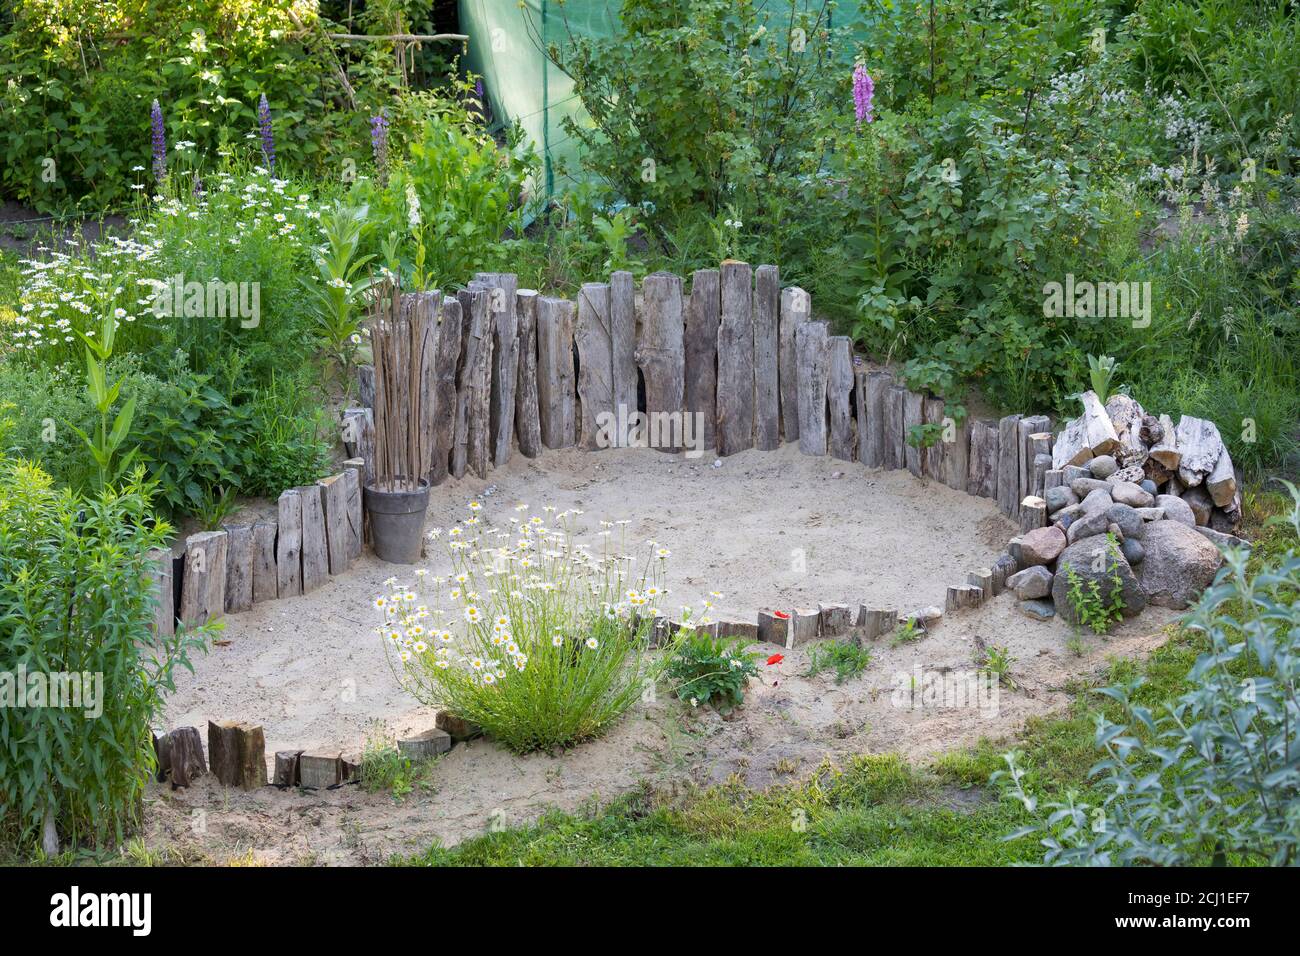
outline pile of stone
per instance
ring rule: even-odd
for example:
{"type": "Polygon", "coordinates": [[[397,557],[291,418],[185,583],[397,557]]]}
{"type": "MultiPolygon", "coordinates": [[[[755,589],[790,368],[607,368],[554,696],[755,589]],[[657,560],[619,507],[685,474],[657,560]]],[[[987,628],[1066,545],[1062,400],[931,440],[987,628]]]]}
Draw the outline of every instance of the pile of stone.
{"type": "Polygon", "coordinates": [[[1114,395],[1104,406],[1091,391],[1082,396],[1085,414],[1067,425],[1055,441],[1050,485],[1037,500],[1026,499],[1022,509],[1041,513],[1043,525],[1026,528],[1007,548],[1018,569],[1005,583],[1019,598],[1022,611],[1040,619],[1058,614],[1074,623],[1078,614],[1069,597],[1072,576],[1082,581],[1087,591],[1095,581],[1102,603],[1108,606],[1118,588],[1126,618],[1136,615],[1148,604],[1177,609],[1187,608],[1211,582],[1222,561],[1221,547],[1249,545],[1232,534],[1241,520],[1240,482],[1214,423],[1184,415],[1176,428],[1167,416],[1150,416],[1128,395],[1114,395]]]}

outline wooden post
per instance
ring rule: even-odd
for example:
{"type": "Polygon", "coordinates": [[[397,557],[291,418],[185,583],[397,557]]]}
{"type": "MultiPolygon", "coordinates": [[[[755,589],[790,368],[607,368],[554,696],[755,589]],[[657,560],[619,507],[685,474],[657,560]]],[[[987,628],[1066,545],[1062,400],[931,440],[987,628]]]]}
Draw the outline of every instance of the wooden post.
{"type": "Polygon", "coordinates": [[[174,728],[167,736],[165,748],[171,773],[171,782],[174,787],[188,787],[199,777],[207,772],[201,736],[195,727],[174,728]]]}
{"type": "Polygon", "coordinates": [[[484,289],[463,289],[458,293],[462,314],[462,353],[464,357],[457,380],[457,410],[451,464],[451,475],[459,479],[470,469],[480,478],[486,478],[489,463],[491,378],[493,346],[492,324],[489,312],[490,296],[484,289]]]}
{"type": "Polygon", "coordinates": [[[1018,518],[1018,505],[1021,498],[1019,494],[1020,453],[1021,445],[1019,434],[1020,415],[1014,413],[999,420],[998,482],[997,501],[1001,512],[1013,518],[1018,518]]]}
{"type": "Polygon", "coordinates": [[[344,461],[344,470],[342,474],[344,486],[343,498],[346,516],[345,526],[347,539],[347,558],[349,565],[362,555],[365,537],[363,503],[360,483],[362,471],[356,460],[344,461]]]}
{"type": "Polygon", "coordinates": [[[1019,510],[1021,534],[1046,526],[1047,520],[1046,503],[1040,496],[1027,496],[1021,501],[1019,510]]]}
{"type": "Polygon", "coordinates": [[[782,291],[780,302],[779,335],[779,376],[782,432],[785,442],[796,442],[799,437],[798,386],[796,333],[799,326],[811,319],[810,295],[800,287],[791,287],[782,291]]]}
{"type": "MultiPolygon", "coordinates": [[[[937,481],[944,481],[944,462],[946,449],[942,431],[937,439],[930,445],[925,448],[922,457],[922,468],[923,474],[937,481]]],[[[938,425],[941,429],[944,418],[945,404],[942,399],[925,396],[923,400],[923,424],[928,425],[938,425]]]]}
{"type": "Polygon", "coordinates": [[[853,461],[856,456],[858,437],[852,407],[855,379],[852,355],[852,343],[848,336],[835,336],[828,339],[829,358],[828,363],[827,393],[830,416],[830,455],[838,460],[853,461]]]}
{"type": "Polygon", "coordinates": [[[342,473],[317,480],[323,511],[323,526],[325,531],[328,574],[339,575],[346,571],[351,563],[352,536],[347,498],[347,480],[342,473]]]}
{"type": "MultiPolygon", "coordinates": [[[[614,271],[610,277],[610,327],[612,343],[613,406],[617,415],[619,408],[625,408],[627,418],[619,418],[620,427],[626,425],[632,414],[638,410],[638,372],[635,358],[637,317],[635,306],[635,287],[633,275],[628,271],[614,271]]],[[[619,435],[621,445],[626,445],[630,436],[625,433],[619,435]]]]}
{"type": "Polygon", "coordinates": [[[175,629],[175,622],[173,560],[170,549],[154,548],[149,551],[147,556],[149,565],[150,590],[155,600],[153,630],[155,635],[159,637],[173,636],[175,629]]]}
{"type": "MultiPolygon", "coordinates": [[[[818,608],[808,609],[796,608],[791,611],[787,631],[787,639],[786,648],[792,649],[816,639],[820,632],[820,612],[818,608]]],[[[801,439],[802,441],[804,420],[801,419],[801,439]]]]}
{"type": "Polygon", "coordinates": [[[375,442],[373,412],[370,408],[351,408],[342,412],[342,433],[345,450],[350,458],[361,458],[364,462],[363,485],[373,483],[375,471],[375,442]]]}
{"type": "Polygon", "coordinates": [[[887,393],[893,382],[893,377],[889,372],[878,370],[861,370],[856,374],[863,384],[858,405],[858,458],[864,465],[874,468],[887,467],[888,456],[886,447],[887,423],[887,393]]]}
{"type": "Polygon", "coordinates": [[[225,613],[234,613],[249,610],[253,603],[254,549],[252,525],[226,527],[228,538],[226,558],[226,589],[224,607],[225,613]]]}
{"type": "Polygon", "coordinates": [[[449,297],[442,302],[436,343],[433,386],[435,418],[429,477],[431,485],[441,484],[449,473],[458,415],[458,394],[457,383],[464,322],[461,304],[457,298],[449,297]]]}
{"type": "Polygon", "coordinates": [[[520,451],[525,457],[534,458],[541,454],[542,447],[539,416],[537,367],[538,363],[536,318],[539,293],[533,290],[519,290],[516,295],[516,312],[518,316],[518,332],[519,350],[515,417],[516,433],[520,451]]]}
{"type": "Polygon", "coordinates": [[[982,420],[971,423],[967,492],[972,495],[994,499],[998,499],[999,439],[999,428],[997,422],[982,420]]]}
{"type": "Polygon", "coordinates": [[[981,568],[969,573],[967,583],[980,589],[982,593],[981,603],[993,597],[993,572],[991,568],[981,568]]]}
{"type": "Polygon", "coordinates": [[[576,401],[573,347],[574,306],[571,301],[543,296],[538,301],[537,323],[538,337],[538,390],[540,427],[543,444],[550,449],[570,447],[576,443],[576,401]]]}
{"type": "Polygon", "coordinates": [[[789,615],[784,612],[778,612],[770,610],[763,610],[758,612],[758,641],[785,647],[787,642],[789,615]]]}
{"type": "Polygon", "coordinates": [[[419,443],[423,460],[420,469],[422,476],[431,470],[437,421],[436,366],[436,346],[438,334],[438,320],[442,298],[441,291],[403,293],[400,298],[402,315],[407,321],[416,322],[421,330],[417,354],[410,357],[412,362],[418,361],[418,377],[412,387],[419,390],[419,396],[413,396],[414,413],[418,420],[419,443]]]}
{"type": "Polygon", "coordinates": [[[977,608],[983,601],[983,592],[980,587],[968,584],[962,585],[948,586],[947,593],[945,611],[950,614],[956,611],[977,608]]]}
{"type": "Polygon", "coordinates": [[[518,286],[517,276],[509,273],[479,273],[474,277],[486,287],[490,295],[489,307],[493,333],[493,355],[490,400],[490,437],[492,466],[499,468],[508,461],[513,448],[520,348],[519,321],[516,305],[518,286]]]}
{"type": "MultiPolygon", "coordinates": [[[[1119,444],[1117,434],[1108,414],[1094,391],[1089,390],[1079,395],[1084,408],[1084,418],[1087,447],[1093,457],[1111,453],[1119,444]]],[[[1040,431],[1049,429],[1036,429],[1040,431]]]]}
{"type": "Polygon", "coordinates": [[[716,448],[717,406],[717,352],[720,321],[720,274],[717,269],[698,270],[693,274],[690,295],[686,310],[684,340],[685,361],[685,413],[702,417],[704,429],[703,448],[716,448]]]}
{"type": "Polygon", "coordinates": [[[274,758],[274,774],[272,780],[272,784],[279,787],[296,787],[299,783],[299,759],[303,751],[299,750],[275,751],[274,758]]]}
{"type": "Polygon", "coordinates": [[[582,285],[578,298],[575,342],[578,353],[578,373],[577,384],[579,419],[578,443],[583,449],[594,450],[609,446],[613,428],[602,429],[616,414],[614,403],[612,340],[610,324],[610,286],[603,283],[587,283],[582,285]]]}
{"type": "Polygon", "coordinates": [[[799,410],[799,450],[805,454],[821,456],[826,454],[828,445],[827,396],[829,369],[829,339],[827,322],[807,322],[796,330],[797,375],[799,410]]]}
{"type": "Polygon", "coordinates": [[[302,518],[302,538],[301,553],[303,594],[309,593],[322,585],[328,579],[329,569],[323,502],[320,488],[317,484],[298,487],[302,518]]]}
{"type": "Polygon", "coordinates": [[[968,493],[971,441],[971,429],[969,420],[963,421],[959,426],[955,421],[949,426],[947,417],[943,417],[943,427],[942,481],[945,485],[956,490],[968,493]]]}
{"type": "Polygon", "coordinates": [[[1019,500],[1033,493],[1032,487],[1033,460],[1035,452],[1033,436],[1050,430],[1051,420],[1046,415],[1022,416],[1017,426],[1020,445],[1018,466],[1019,470],[1019,500]]]}
{"type": "Polygon", "coordinates": [[[446,753],[451,749],[452,741],[451,736],[445,731],[435,727],[415,736],[399,740],[398,747],[402,755],[413,761],[424,760],[446,753]]]}
{"type": "Polygon", "coordinates": [[[758,450],[775,450],[780,444],[780,426],[781,422],[779,372],[779,358],[780,342],[779,321],[781,290],[778,266],[761,264],[754,272],[755,283],[753,305],[754,347],[754,444],[758,450]]]}
{"type": "Polygon", "coordinates": [[[854,614],[849,605],[840,603],[819,604],[819,632],[821,637],[840,637],[848,635],[854,627],[854,614]]]}
{"type": "Polygon", "coordinates": [[[891,469],[901,469],[906,467],[906,407],[908,390],[900,384],[888,385],[886,392],[886,412],[884,426],[886,461],[884,467],[891,469]]]}
{"type": "MultiPolygon", "coordinates": [[[[681,413],[685,403],[685,366],[683,301],[681,279],[672,273],[658,272],[644,278],[642,286],[642,314],[641,333],[635,355],[645,385],[647,418],[651,445],[665,451],[679,451],[685,446],[686,425],[681,413]]],[[[692,437],[698,433],[697,423],[693,421],[690,426],[692,437]]]]}
{"type": "Polygon", "coordinates": [[[279,597],[276,555],[276,523],[272,521],[257,521],[253,527],[253,602],[259,603],[279,597]]]}
{"type": "Polygon", "coordinates": [[[221,617],[224,612],[228,534],[224,531],[210,531],[190,535],[186,540],[185,564],[182,585],[180,620],[187,625],[199,625],[221,617]]]}
{"type": "Polygon", "coordinates": [[[278,528],[276,557],[278,594],[281,598],[302,595],[302,499],[297,489],[288,489],[281,494],[278,500],[278,528]]]}
{"type": "Polygon", "coordinates": [[[335,786],[341,782],[341,751],[333,750],[319,750],[317,751],[304,751],[298,757],[299,783],[301,787],[313,789],[325,789],[335,786]]]}
{"type": "Polygon", "coordinates": [[[267,784],[264,731],[262,727],[236,721],[208,722],[209,758],[212,772],[223,785],[250,790],[267,784]]]}
{"type": "Polygon", "coordinates": [[[911,437],[916,429],[923,425],[925,420],[924,406],[925,400],[924,395],[908,390],[905,395],[904,414],[904,436],[905,446],[904,451],[906,468],[916,477],[922,477],[924,473],[922,452],[920,447],[914,444],[911,437]]]}
{"type": "Polygon", "coordinates": [[[897,611],[893,609],[873,609],[861,604],[858,612],[857,629],[861,638],[866,639],[874,639],[892,631],[897,623],[897,611]]]}
{"type": "Polygon", "coordinates": [[[1046,487],[1046,476],[1051,469],[1052,459],[1049,452],[1037,452],[1034,456],[1031,468],[1030,491],[1032,495],[1041,497],[1046,487]]]}
{"type": "Polygon", "coordinates": [[[358,400],[363,407],[373,408],[375,399],[375,372],[373,364],[361,364],[356,367],[358,390],[358,400]]]}
{"type": "Polygon", "coordinates": [[[721,264],[720,276],[721,296],[721,317],[718,335],[718,376],[717,395],[718,411],[717,452],[722,458],[754,446],[754,333],[752,307],[752,271],[746,263],[728,260],[721,264]]]}

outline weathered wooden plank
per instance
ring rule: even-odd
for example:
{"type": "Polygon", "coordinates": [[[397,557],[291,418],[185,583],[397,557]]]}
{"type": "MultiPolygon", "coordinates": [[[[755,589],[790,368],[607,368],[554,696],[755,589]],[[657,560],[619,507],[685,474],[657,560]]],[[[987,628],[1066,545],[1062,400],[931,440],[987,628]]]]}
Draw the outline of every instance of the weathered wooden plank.
{"type": "Polygon", "coordinates": [[[374,479],[375,455],[375,440],[373,416],[373,409],[368,408],[350,408],[342,411],[342,438],[345,450],[350,458],[361,458],[364,462],[363,483],[372,483],[374,479]]]}
{"type": "Polygon", "coordinates": [[[697,270],[693,275],[686,312],[684,340],[685,356],[685,410],[703,425],[703,448],[716,447],[717,408],[717,353],[721,303],[719,270],[697,270]]]}
{"type": "MultiPolygon", "coordinates": [[[[681,278],[669,272],[658,272],[645,277],[642,284],[642,323],[635,358],[645,384],[647,418],[651,445],[663,451],[679,451],[685,446],[685,430],[681,412],[685,403],[685,380],[684,311],[681,278]]],[[[692,437],[697,433],[692,421],[692,437]]]]}
{"type": "Polygon", "coordinates": [[[780,301],[779,334],[779,358],[778,367],[782,431],[785,442],[797,441],[799,437],[798,384],[796,338],[797,328],[811,319],[810,295],[800,287],[790,287],[782,291],[780,301]]]}
{"type": "Polygon", "coordinates": [[[943,429],[941,440],[943,445],[942,460],[942,480],[945,485],[956,490],[967,492],[968,488],[971,435],[970,421],[966,420],[959,424],[945,416],[942,421],[943,429]]]}
{"type": "Polygon", "coordinates": [[[375,372],[373,364],[360,364],[356,369],[358,388],[358,402],[365,407],[373,408],[375,399],[375,372]]]}
{"type": "Polygon", "coordinates": [[[1050,431],[1050,418],[1042,415],[1026,415],[1017,424],[1017,430],[1020,447],[1018,464],[1019,480],[1018,501],[1032,494],[1031,482],[1032,478],[1034,450],[1032,435],[1050,431]]]}
{"type": "Polygon", "coordinates": [[[853,461],[856,456],[858,436],[852,409],[852,399],[855,383],[851,339],[846,336],[833,336],[828,339],[829,359],[828,363],[827,396],[830,426],[830,455],[838,460],[853,461]]]}
{"type": "Polygon", "coordinates": [[[363,503],[360,481],[362,473],[355,460],[348,460],[343,463],[344,499],[346,522],[348,564],[362,555],[365,537],[363,503]]]}
{"type": "Polygon", "coordinates": [[[829,338],[827,322],[808,322],[798,328],[796,334],[797,372],[799,411],[799,451],[809,455],[826,455],[828,446],[828,425],[827,396],[829,369],[829,338]]]}
{"type": "Polygon", "coordinates": [[[886,451],[887,396],[889,387],[893,384],[893,377],[889,372],[881,370],[868,371],[864,369],[857,372],[858,379],[861,384],[857,410],[858,422],[858,460],[868,467],[885,467],[889,457],[886,451]]]}
{"type": "Polygon", "coordinates": [[[153,628],[154,634],[160,637],[172,636],[175,631],[175,607],[173,557],[169,548],[153,548],[148,553],[150,591],[155,601],[153,628]]]}
{"type": "Polygon", "coordinates": [[[323,524],[326,538],[327,572],[332,575],[342,574],[350,567],[352,539],[347,497],[347,480],[342,473],[318,480],[323,511],[323,524]]]}
{"type": "Polygon", "coordinates": [[[298,487],[302,518],[302,548],[301,553],[303,594],[309,593],[324,584],[329,574],[329,566],[323,502],[320,485],[306,485],[298,487]]]}
{"type": "Polygon", "coordinates": [[[967,492],[972,495],[994,499],[998,498],[999,438],[998,422],[981,420],[971,423],[967,492]]]}
{"type": "Polygon", "coordinates": [[[225,613],[235,613],[251,609],[253,602],[254,549],[252,525],[225,527],[228,535],[226,558],[226,586],[224,607],[225,613]]]}
{"type": "Polygon", "coordinates": [[[999,444],[997,501],[1001,511],[1010,517],[1018,517],[1020,478],[1020,454],[1022,446],[1019,431],[1020,414],[1013,414],[999,419],[999,444]]]}
{"type": "Polygon", "coordinates": [[[778,266],[761,264],[754,272],[755,283],[753,305],[754,345],[754,444],[758,450],[774,450],[781,444],[780,438],[779,323],[781,290],[778,266]]]}
{"type": "Polygon", "coordinates": [[[253,527],[253,599],[256,604],[279,597],[276,556],[276,523],[271,521],[257,521],[253,527]]]}
{"type": "MultiPolygon", "coordinates": [[[[922,468],[923,474],[937,481],[942,481],[944,468],[943,462],[945,447],[941,433],[932,444],[925,448],[922,457],[922,468]]],[[[943,399],[925,396],[923,403],[923,421],[925,425],[937,425],[942,427],[945,407],[943,399]]]]}
{"type": "Polygon", "coordinates": [[[620,445],[627,445],[631,436],[627,434],[632,416],[638,409],[638,372],[635,354],[637,345],[637,321],[635,305],[635,288],[632,272],[615,270],[610,277],[610,324],[612,356],[613,405],[617,421],[625,431],[619,435],[620,445]]]}
{"type": "Polygon", "coordinates": [[[720,456],[725,457],[754,446],[754,335],[752,305],[752,276],[750,266],[746,263],[729,260],[722,263],[720,273],[721,299],[721,317],[718,335],[718,371],[717,402],[718,406],[717,451],[720,456]]]}
{"type": "Polygon", "coordinates": [[[610,323],[610,286],[604,283],[587,283],[582,285],[578,295],[575,343],[578,354],[578,370],[577,385],[579,421],[578,430],[578,444],[589,451],[610,446],[615,417],[613,374],[612,337],[610,323]]]}
{"type": "Polygon", "coordinates": [[[436,339],[433,388],[435,420],[429,477],[430,484],[440,484],[448,475],[455,438],[458,409],[457,377],[461,351],[464,321],[460,301],[453,296],[442,301],[436,339]]]}
{"type": "Polygon", "coordinates": [[[1188,488],[1196,487],[1213,471],[1225,447],[1216,425],[1208,420],[1182,415],[1176,430],[1177,449],[1180,455],[1178,470],[1179,480],[1188,488]]]}
{"type": "Polygon", "coordinates": [[[433,442],[437,425],[436,390],[436,350],[438,331],[438,320],[442,298],[441,291],[402,293],[400,300],[403,317],[418,324],[424,330],[417,347],[418,353],[411,356],[411,362],[419,365],[418,386],[420,393],[413,404],[418,418],[419,439],[424,459],[421,469],[422,475],[430,470],[433,457],[433,442]]]}
{"type": "Polygon", "coordinates": [[[187,537],[181,595],[180,620],[187,625],[200,625],[219,618],[224,614],[226,563],[228,536],[225,531],[198,532],[187,537]]]}
{"type": "Polygon", "coordinates": [[[516,313],[518,317],[518,339],[519,347],[515,420],[516,434],[520,452],[526,457],[535,458],[541,454],[542,448],[539,413],[537,369],[538,365],[536,316],[539,293],[534,290],[519,290],[516,295],[516,313]]]}
{"type": "Polygon", "coordinates": [[[576,398],[573,344],[574,322],[574,304],[567,300],[543,296],[538,301],[537,323],[538,337],[538,391],[540,426],[543,444],[550,449],[570,447],[576,443],[576,398]]]}
{"type": "Polygon", "coordinates": [[[262,727],[238,721],[208,721],[208,752],[211,771],[221,784],[248,790],[267,785],[267,775],[264,732],[262,727]]]}
{"type": "Polygon", "coordinates": [[[493,351],[490,399],[490,435],[491,459],[494,467],[500,468],[508,461],[513,449],[520,347],[519,324],[516,301],[518,289],[518,277],[510,273],[479,273],[474,277],[486,287],[490,295],[489,307],[493,339],[493,351]]]}
{"type": "Polygon", "coordinates": [[[276,556],[277,590],[279,598],[297,596],[303,594],[301,560],[302,538],[302,502],[298,489],[287,489],[279,496],[278,504],[276,556]]]}
{"type": "Polygon", "coordinates": [[[452,452],[451,473],[453,477],[462,477],[468,469],[480,478],[487,478],[490,453],[490,416],[493,337],[490,307],[490,293],[482,289],[470,288],[458,292],[462,315],[462,358],[457,381],[457,410],[455,436],[452,452]]]}
{"type": "Polygon", "coordinates": [[[906,407],[909,391],[902,384],[892,384],[886,390],[886,410],[884,431],[886,460],[884,467],[891,469],[901,469],[906,467],[906,407]]]}
{"type": "Polygon", "coordinates": [[[914,476],[920,477],[924,474],[922,449],[915,443],[914,434],[925,422],[924,406],[925,400],[924,395],[908,390],[905,396],[904,409],[905,466],[914,476]]]}
{"type": "Polygon", "coordinates": [[[1093,456],[1109,454],[1118,447],[1118,437],[1107,413],[1095,392],[1088,389],[1079,396],[1084,408],[1085,429],[1087,444],[1093,456]]]}

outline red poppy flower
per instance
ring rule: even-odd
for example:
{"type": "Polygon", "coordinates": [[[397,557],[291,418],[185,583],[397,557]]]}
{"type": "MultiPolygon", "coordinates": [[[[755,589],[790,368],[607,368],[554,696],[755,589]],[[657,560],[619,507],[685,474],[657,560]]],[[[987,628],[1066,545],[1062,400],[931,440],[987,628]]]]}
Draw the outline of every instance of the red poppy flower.
{"type": "Polygon", "coordinates": [[[778,653],[770,656],[766,662],[769,667],[780,663],[784,660],[783,655],[778,653]]]}
{"type": "Polygon", "coordinates": [[[774,617],[783,620],[788,620],[790,616],[789,613],[778,610],[774,610],[772,613],[774,617]]]}

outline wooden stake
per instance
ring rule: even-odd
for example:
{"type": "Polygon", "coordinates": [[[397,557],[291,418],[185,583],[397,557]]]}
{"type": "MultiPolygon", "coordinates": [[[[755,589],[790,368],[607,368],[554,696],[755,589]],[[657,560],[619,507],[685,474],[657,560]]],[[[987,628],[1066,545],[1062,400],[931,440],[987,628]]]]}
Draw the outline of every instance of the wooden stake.
{"type": "Polygon", "coordinates": [[[781,288],[778,268],[773,265],[760,265],[754,272],[755,285],[753,307],[754,347],[754,446],[760,450],[774,450],[780,445],[779,320],[781,288]]]}
{"type": "Polygon", "coordinates": [[[828,436],[827,394],[829,370],[829,338],[827,322],[807,322],[796,330],[796,342],[799,406],[799,447],[803,454],[821,456],[827,454],[828,436]]]}
{"type": "Polygon", "coordinates": [[[529,458],[537,458],[542,452],[538,396],[537,307],[540,294],[533,290],[520,290],[516,296],[516,310],[518,317],[519,358],[518,363],[515,422],[520,453],[529,458]]]}
{"type": "Polygon", "coordinates": [[[187,539],[181,597],[180,620],[187,625],[199,625],[221,617],[224,612],[228,534],[224,531],[210,531],[190,535],[187,539]]]}
{"type": "Polygon", "coordinates": [[[858,436],[852,406],[855,380],[852,356],[852,342],[848,336],[835,336],[828,339],[828,361],[827,394],[830,416],[830,455],[838,460],[853,461],[856,457],[858,436]]]}
{"type": "Polygon", "coordinates": [[[728,260],[721,264],[720,276],[721,294],[721,319],[718,336],[718,416],[717,451],[720,457],[726,457],[754,446],[754,332],[752,306],[752,276],[749,264],[728,260]]]}
{"type": "Polygon", "coordinates": [[[436,340],[434,368],[433,399],[435,415],[428,479],[432,485],[440,484],[448,476],[455,439],[459,406],[458,385],[458,368],[463,337],[464,318],[460,301],[449,296],[442,302],[436,340]]]}
{"type": "Polygon", "coordinates": [[[779,354],[778,369],[782,431],[785,442],[793,442],[799,439],[798,382],[796,336],[797,328],[811,319],[810,298],[806,291],[797,286],[782,290],[780,302],[779,333],[779,354]]]}
{"type": "MultiPolygon", "coordinates": [[[[684,448],[684,430],[681,413],[685,403],[685,365],[683,301],[681,279],[672,273],[659,272],[645,277],[642,286],[642,326],[635,357],[645,383],[646,405],[652,445],[664,451],[675,452],[684,448]]],[[[699,432],[694,421],[691,426],[693,436],[699,432]]]]}
{"type": "MultiPolygon", "coordinates": [[[[612,356],[613,407],[616,413],[621,407],[627,409],[626,416],[618,419],[624,424],[638,408],[638,372],[635,354],[637,345],[637,318],[635,304],[635,287],[632,272],[615,270],[610,277],[610,325],[612,356]]],[[[620,434],[620,445],[627,445],[630,435],[620,434]]]]}
{"type": "Polygon", "coordinates": [[[252,525],[226,528],[228,539],[226,559],[226,589],[224,609],[226,613],[235,613],[251,609],[253,602],[254,550],[252,525]]]}
{"type": "Polygon", "coordinates": [[[279,597],[276,555],[276,540],[277,524],[271,521],[257,521],[253,527],[253,599],[256,604],[279,597]]]}
{"type": "Polygon", "coordinates": [[[576,443],[576,400],[573,346],[574,306],[571,301],[543,296],[539,299],[537,320],[539,353],[539,373],[538,377],[540,426],[543,444],[550,449],[570,447],[576,443]]]}
{"type": "Polygon", "coordinates": [[[519,319],[516,307],[518,280],[516,275],[508,273],[479,273],[474,277],[486,287],[490,295],[489,310],[491,317],[493,340],[493,351],[489,417],[491,456],[493,467],[500,468],[508,461],[513,449],[520,348],[519,319]]]}
{"type": "Polygon", "coordinates": [[[578,355],[578,373],[577,384],[579,419],[578,443],[583,449],[594,450],[611,445],[612,428],[601,426],[617,420],[614,403],[612,340],[610,324],[610,286],[603,283],[587,283],[581,286],[578,298],[575,339],[578,355]]]}
{"type": "Polygon", "coordinates": [[[1019,435],[1020,414],[1013,414],[999,420],[999,445],[997,501],[1001,512],[1013,518],[1018,518],[1018,506],[1022,496],[1019,495],[1020,453],[1022,445],[1019,435]]]}
{"type": "Polygon", "coordinates": [[[324,584],[328,577],[329,567],[323,502],[319,485],[308,485],[297,488],[301,505],[302,525],[302,549],[301,553],[303,594],[310,593],[324,584]]]}
{"type": "Polygon", "coordinates": [[[249,790],[267,785],[264,732],[262,727],[236,721],[208,722],[208,749],[212,773],[224,785],[249,790]]]}
{"type": "Polygon", "coordinates": [[[718,270],[706,269],[693,273],[690,295],[686,311],[684,340],[685,384],[685,412],[701,417],[704,425],[704,448],[716,447],[717,414],[717,353],[721,303],[720,296],[720,274],[718,270]]]}
{"type": "Polygon", "coordinates": [[[278,530],[276,552],[278,594],[281,598],[302,595],[302,499],[297,489],[288,489],[281,494],[278,500],[278,530]]]}

